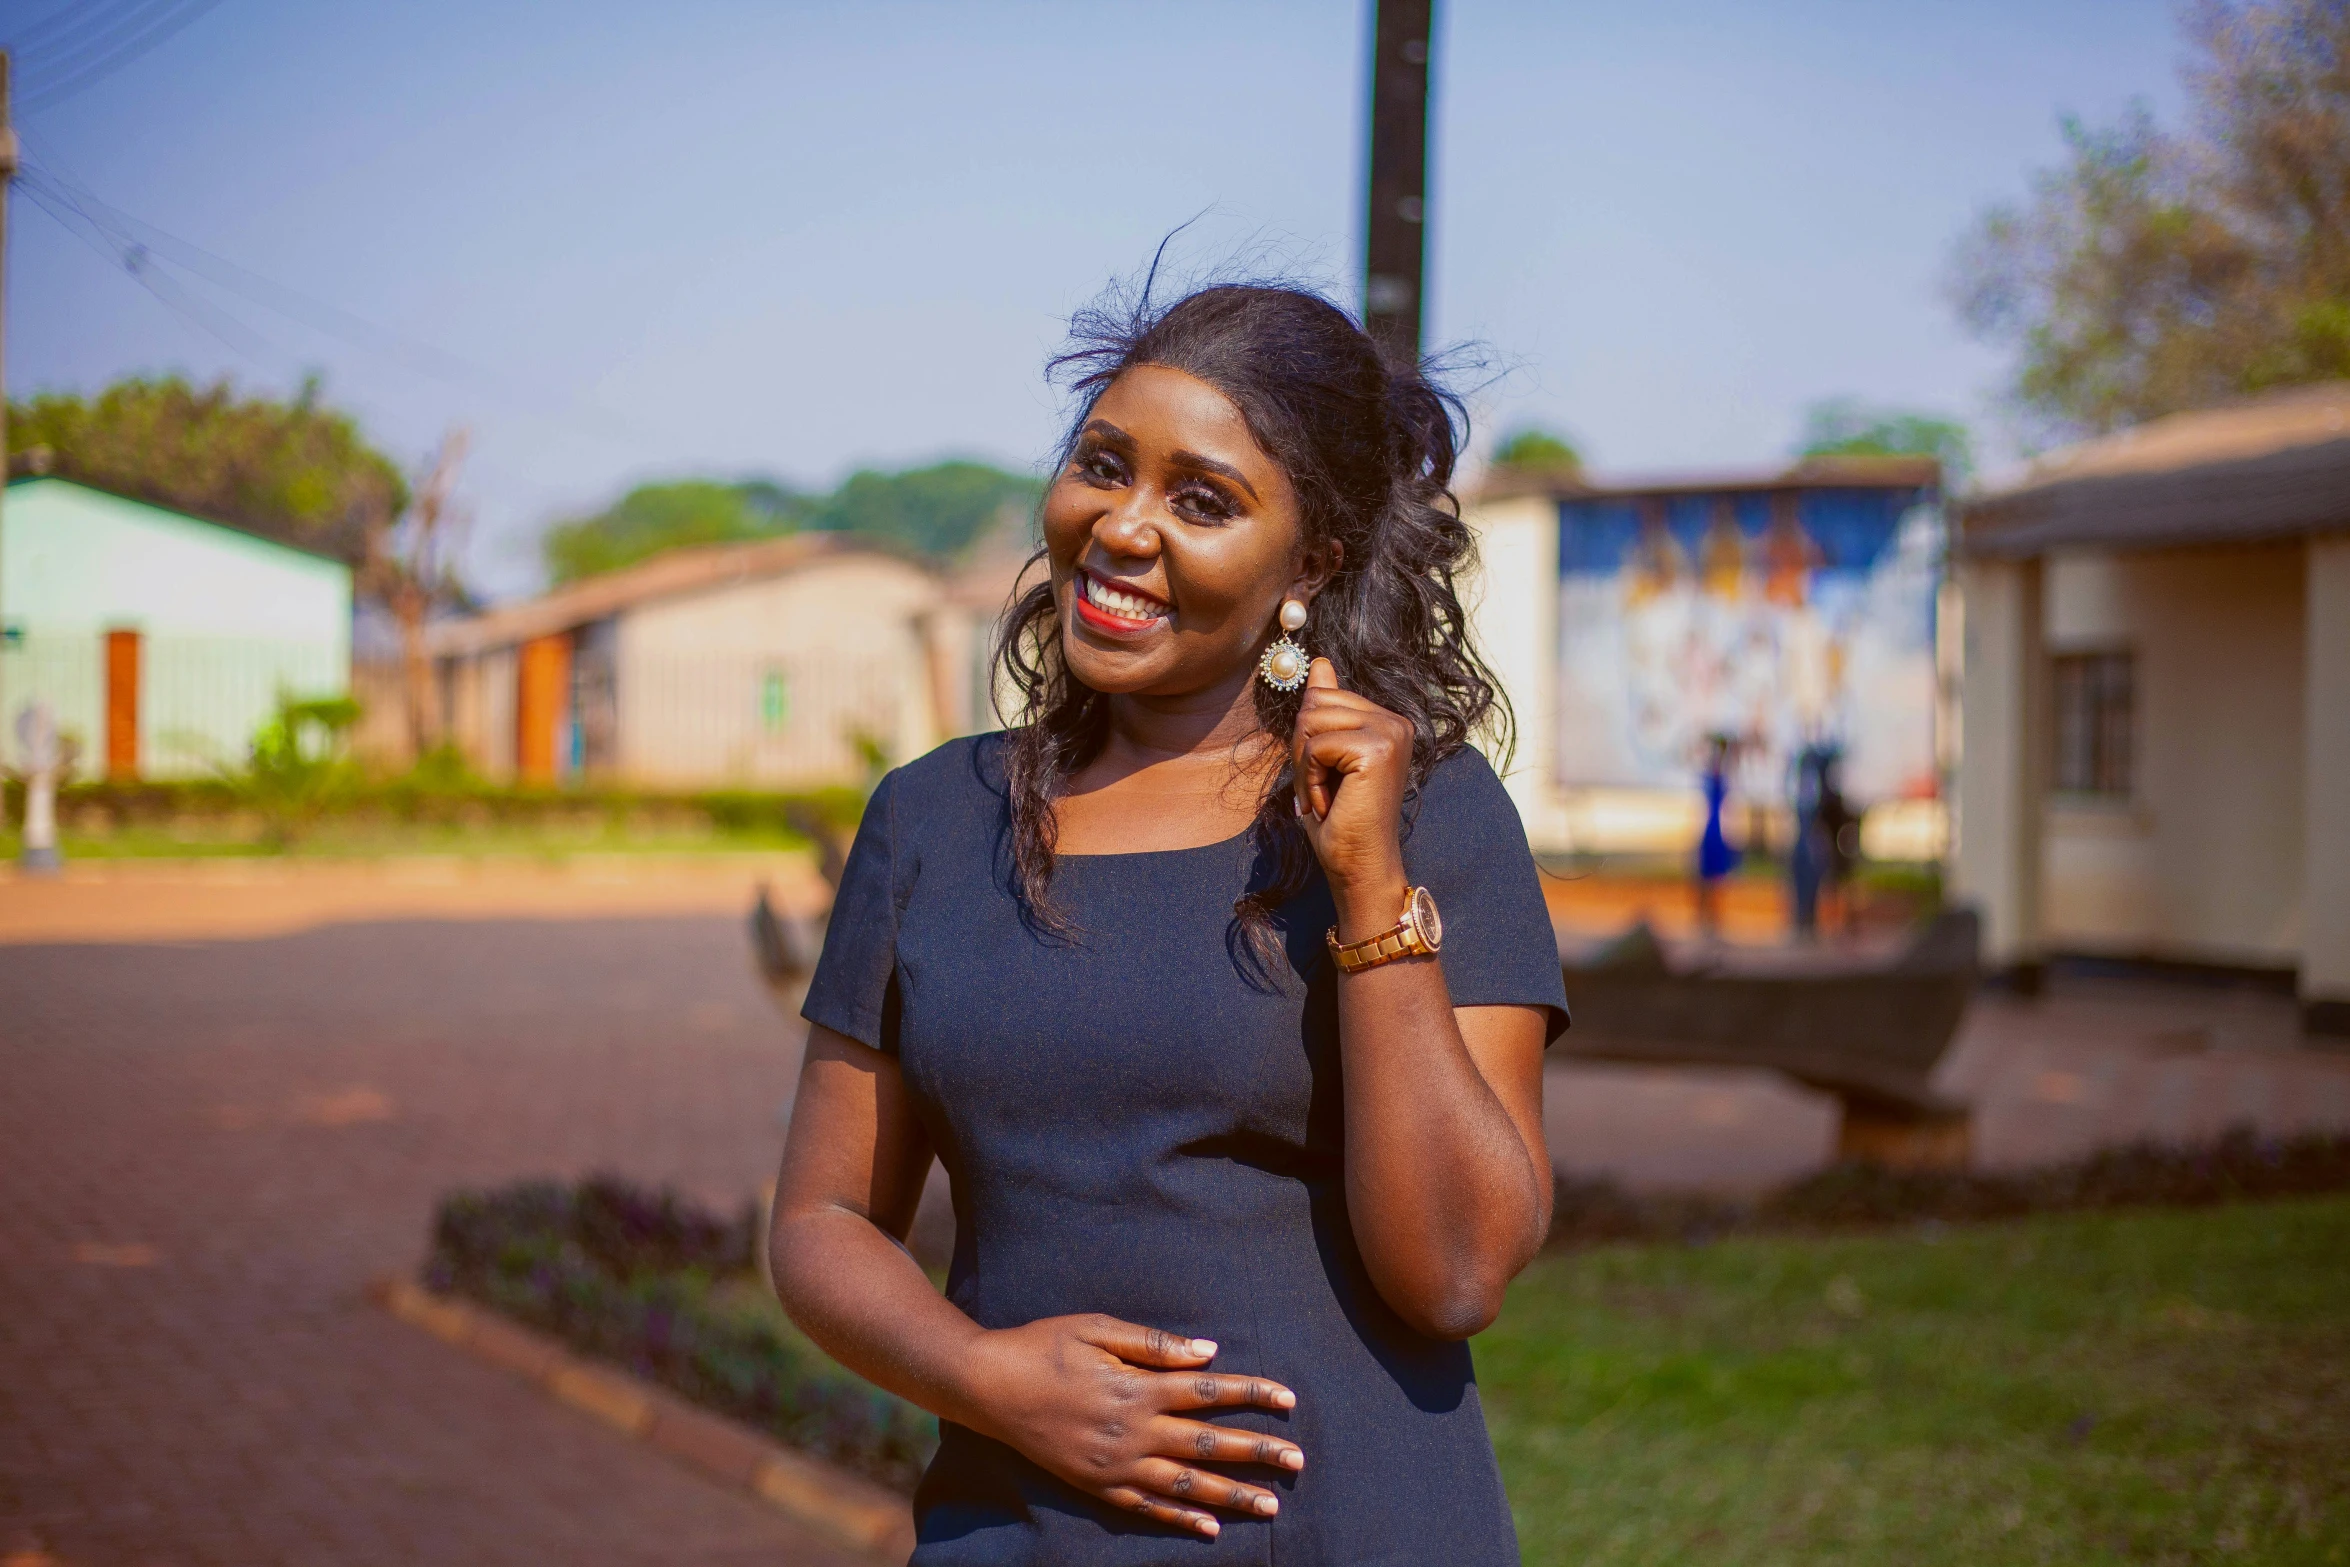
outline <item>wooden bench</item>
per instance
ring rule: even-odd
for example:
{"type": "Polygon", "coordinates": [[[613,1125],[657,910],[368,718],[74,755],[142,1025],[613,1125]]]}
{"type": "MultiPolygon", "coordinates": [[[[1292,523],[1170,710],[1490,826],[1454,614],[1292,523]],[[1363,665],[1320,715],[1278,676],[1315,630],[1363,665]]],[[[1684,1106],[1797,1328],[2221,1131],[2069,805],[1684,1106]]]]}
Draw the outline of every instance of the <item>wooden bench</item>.
{"type": "Polygon", "coordinates": [[[1958,1167],[1969,1153],[1969,1109],[1934,1092],[1929,1079],[1953,1038],[1978,979],[1979,926],[1972,910],[1943,912],[1892,961],[1760,974],[1706,966],[1676,968],[1644,923],[1565,971],[1573,1025],[1555,1048],[1571,1058],[1642,1064],[1762,1068],[1835,1096],[1841,1105],[1838,1155],[1901,1167],[1958,1167]]]}

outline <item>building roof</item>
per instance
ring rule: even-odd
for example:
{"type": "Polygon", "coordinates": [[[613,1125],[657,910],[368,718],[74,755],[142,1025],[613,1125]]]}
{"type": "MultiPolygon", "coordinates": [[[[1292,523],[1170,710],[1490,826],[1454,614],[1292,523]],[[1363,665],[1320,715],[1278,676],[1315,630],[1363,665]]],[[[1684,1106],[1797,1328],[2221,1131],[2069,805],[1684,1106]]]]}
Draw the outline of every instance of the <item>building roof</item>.
{"type": "Polygon", "coordinates": [[[1940,487],[1943,472],[1937,459],[1920,456],[1838,456],[1801,459],[1786,466],[1597,479],[1578,469],[1529,470],[1502,468],[1490,469],[1475,495],[1481,502],[1543,495],[1558,500],[1616,500],[1653,496],[1787,490],[1940,487]]]}
{"type": "Polygon", "coordinates": [[[1960,538],[1967,553],[2024,557],[2063,547],[2141,548],[2268,539],[2350,527],[2350,382],[2336,381],[2276,392],[2216,409],[2173,415],[2045,455],[2016,480],[1973,497],[1960,510],[1960,538]]]}
{"type": "Polygon", "coordinates": [[[72,477],[50,473],[43,469],[20,471],[13,466],[5,487],[6,492],[40,493],[44,487],[61,487],[81,491],[129,506],[216,528],[265,545],[349,569],[351,562],[338,551],[299,543],[259,528],[189,510],[177,505],[72,477]]]}
{"type": "Polygon", "coordinates": [[[432,627],[427,642],[435,655],[461,655],[506,646],[585,625],[648,602],[792,573],[822,562],[850,557],[881,558],[923,571],[927,569],[898,551],[836,533],[808,532],[744,543],[694,546],[670,550],[632,566],[573,582],[535,598],[432,627]]]}

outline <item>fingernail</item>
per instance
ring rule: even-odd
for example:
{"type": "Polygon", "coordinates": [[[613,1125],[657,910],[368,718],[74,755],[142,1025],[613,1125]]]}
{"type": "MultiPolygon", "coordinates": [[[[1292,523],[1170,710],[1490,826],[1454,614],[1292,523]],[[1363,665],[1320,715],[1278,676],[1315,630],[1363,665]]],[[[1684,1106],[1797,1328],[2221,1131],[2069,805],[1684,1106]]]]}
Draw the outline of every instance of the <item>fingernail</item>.
{"type": "Polygon", "coordinates": [[[1218,1347],[1216,1341],[1196,1338],[1190,1341],[1190,1351],[1195,1357],[1211,1358],[1217,1353],[1218,1347]]]}
{"type": "Polygon", "coordinates": [[[1269,1516],[1278,1512],[1278,1504],[1276,1499],[1269,1495],[1264,1495],[1257,1498],[1254,1505],[1256,1513],[1269,1516]]]}
{"type": "Polygon", "coordinates": [[[1283,1466],[1292,1470],[1301,1470],[1304,1465],[1304,1456],[1300,1450],[1290,1449],[1281,1453],[1279,1460],[1283,1466]]]}
{"type": "Polygon", "coordinates": [[[1215,1519],[1201,1515],[1193,1520],[1201,1532],[1211,1537],[1218,1535],[1221,1527],[1215,1519]]]}
{"type": "Polygon", "coordinates": [[[1273,1401],[1275,1407],[1286,1409],[1294,1407],[1296,1403],[1295,1394],[1284,1389],[1276,1393],[1273,1401]]]}

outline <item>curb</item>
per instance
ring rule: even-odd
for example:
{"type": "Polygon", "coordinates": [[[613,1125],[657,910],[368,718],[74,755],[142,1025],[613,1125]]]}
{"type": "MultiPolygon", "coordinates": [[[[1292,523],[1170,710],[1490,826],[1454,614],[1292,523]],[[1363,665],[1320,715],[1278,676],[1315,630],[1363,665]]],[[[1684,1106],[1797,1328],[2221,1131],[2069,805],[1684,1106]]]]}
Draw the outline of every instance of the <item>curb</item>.
{"type": "Polygon", "coordinates": [[[837,1542],[901,1564],[916,1543],[907,1499],[839,1466],[791,1449],[743,1424],[709,1412],[626,1372],[577,1356],[559,1342],[468,1301],[435,1295],[406,1278],[387,1275],[370,1283],[367,1294],[393,1316],[543,1388],[561,1400],[734,1488],[744,1490],[837,1542]]]}

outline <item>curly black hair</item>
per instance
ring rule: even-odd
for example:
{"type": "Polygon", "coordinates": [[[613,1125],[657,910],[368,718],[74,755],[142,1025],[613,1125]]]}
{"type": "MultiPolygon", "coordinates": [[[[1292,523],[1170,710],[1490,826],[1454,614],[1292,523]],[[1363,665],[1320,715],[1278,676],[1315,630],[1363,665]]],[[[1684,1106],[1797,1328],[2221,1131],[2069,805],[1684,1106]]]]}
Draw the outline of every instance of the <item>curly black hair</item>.
{"type": "MultiPolygon", "coordinates": [[[[1064,467],[1099,397],[1127,369],[1147,365],[1178,369],[1218,389],[1238,407],[1254,439],[1282,468],[1299,500],[1307,542],[1342,545],[1340,568],[1312,604],[1300,638],[1313,654],[1331,659],[1343,684],[1413,723],[1413,780],[1483,733],[1506,755],[1514,736],[1506,696],[1474,647],[1455,581],[1474,561],[1474,542],[1449,485],[1469,425],[1463,400],[1442,384],[1434,361],[1396,364],[1349,315],[1314,290],[1282,284],[1214,284],[1160,306],[1145,283],[1138,291],[1114,291],[1072,318],[1068,342],[1047,369],[1072,392],[1076,407],[1058,454],[1064,467]]],[[[1048,577],[1008,606],[996,639],[999,713],[1011,728],[1005,755],[1015,879],[1031,919],[1048,930],[1069,930],[1051,900],[1056,838],[1055,805],[1071,776],[1096,757],[1107,736],[1108,700],[1070,674],[1063,657],[1058,610],[1048,577]]],[[[1286,765],[1269,785],[1254,822],[1258,870],[1234,911],[1252,948],[1271,956],[1273,911],[1306,885],[1313,857],[1291,807],[1292,774],[1286,765]]],[[[1302,697],[1255,683],[1258,719],[1286,748],[1302,697]]]]}

